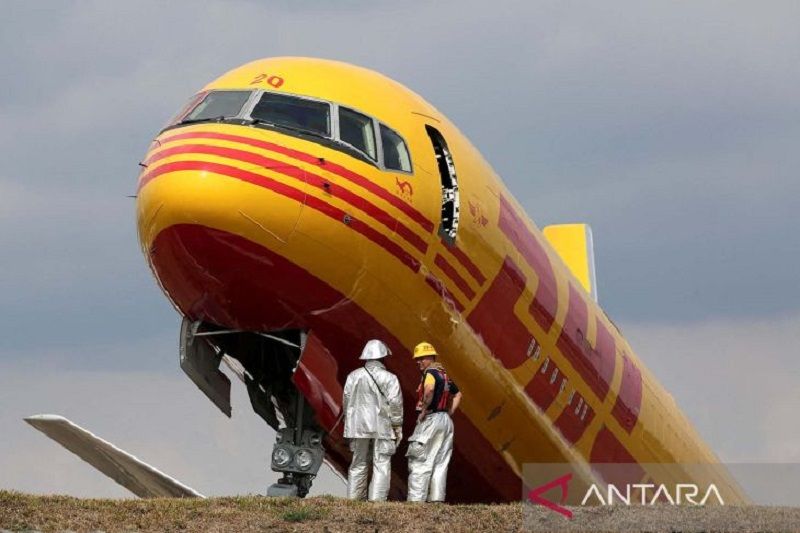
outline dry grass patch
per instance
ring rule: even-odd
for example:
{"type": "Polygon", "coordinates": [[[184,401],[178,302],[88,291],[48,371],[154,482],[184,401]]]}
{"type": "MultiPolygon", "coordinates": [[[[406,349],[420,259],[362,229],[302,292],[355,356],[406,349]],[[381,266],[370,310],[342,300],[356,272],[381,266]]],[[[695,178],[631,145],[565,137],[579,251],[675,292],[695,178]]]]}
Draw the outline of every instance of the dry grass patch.
{"type": "MultiPolygon", "coordinates": [[[[564,526],[563,518],[549,510],[539,507],[523,509],[523,504],[479,505],[416,504],[401,502],[374,503],[356,502],[328,496],[303,499],[240,496],[202,500],[196,499],[102,500],[73,498],[61,496],[34,496],[0,490],[0,529],[45,531],[170,532],[198,531],[213,532],[321,531],[330,533],[356,531],[403,533],[420,531],[437,532],[485,531],[494,533],[520,531],[526,524],[530,530],[547,531],[564,526]]],[[[571,525],[577,528],[611,531],[799,531],[800,508],[753,507],[747,508],[725,507],[694,508],[663,506],[642,508],[602,507],[573,509],[576,518],[571,525]]]]}
{"type": "Polygon", "coordinates": [[[429,531],[517,531],[521,524],[520,505],[476,506],[459,506],[440,504],[410,504],[403,502],[372,503],[350,501],[329,496],[302,499],[241,496],[202,500],[194,499],[103,500],[79,499],[61,496],[32,496],[14,492],[0,491],[0,529],[55,531],[185,531],[341,531],[390,531],[394,533],[410,532],[425,529],[429,531]]]}

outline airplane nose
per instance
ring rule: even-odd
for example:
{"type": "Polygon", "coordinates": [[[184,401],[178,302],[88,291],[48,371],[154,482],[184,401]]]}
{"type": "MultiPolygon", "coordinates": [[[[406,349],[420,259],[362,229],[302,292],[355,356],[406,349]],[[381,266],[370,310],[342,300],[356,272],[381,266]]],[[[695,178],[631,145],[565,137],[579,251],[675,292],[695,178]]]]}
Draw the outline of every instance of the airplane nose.
{"type": "Polygon", "coordinates": [[[288,243],[297,225],[306,197],[302,188],[305,182],[305,172],[301,167],[268,158],[256,153],[211,142],[206,139],[182,139],[175,141],[173,136],[156,142],[144,163],[145,167],[139,179],[138,220],[141,241],[143,246],[153,242],[159,233],[170,225],[193,224],[235,233],[245,237],[256,237],[255,242],[268,241],[270,248],[280,248],[288,243]]]}

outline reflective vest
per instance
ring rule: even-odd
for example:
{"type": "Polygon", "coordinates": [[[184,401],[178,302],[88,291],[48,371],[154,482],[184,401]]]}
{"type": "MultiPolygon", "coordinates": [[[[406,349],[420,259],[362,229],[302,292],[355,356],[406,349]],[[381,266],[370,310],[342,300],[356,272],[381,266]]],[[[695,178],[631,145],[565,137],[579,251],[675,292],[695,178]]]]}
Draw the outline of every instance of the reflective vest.
{"type": "Polygon", "coordinates": [[[423,374],[417,390],[417,405],[422,405],[424,390],[424,383],[427,375],[431,374],[435,380],[434,392],[429,406],[422,406],[432,412],[436,412],[447,411],[449,407],[451,383],[444,368],[428,368],[423,374]]]}

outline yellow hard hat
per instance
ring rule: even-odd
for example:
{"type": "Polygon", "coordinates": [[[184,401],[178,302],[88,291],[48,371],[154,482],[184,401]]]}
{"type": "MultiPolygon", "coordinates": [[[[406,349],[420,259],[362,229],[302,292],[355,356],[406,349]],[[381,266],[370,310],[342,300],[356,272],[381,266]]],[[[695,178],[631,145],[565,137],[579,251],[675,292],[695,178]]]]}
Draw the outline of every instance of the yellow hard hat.
{"type": "Polygon", "coordinates": [[[436,356],[437,353],[433,345],[427,342],[421,342],[415,347],[413,355],[413,359],[416,359],[429,356],[436,356]]]}

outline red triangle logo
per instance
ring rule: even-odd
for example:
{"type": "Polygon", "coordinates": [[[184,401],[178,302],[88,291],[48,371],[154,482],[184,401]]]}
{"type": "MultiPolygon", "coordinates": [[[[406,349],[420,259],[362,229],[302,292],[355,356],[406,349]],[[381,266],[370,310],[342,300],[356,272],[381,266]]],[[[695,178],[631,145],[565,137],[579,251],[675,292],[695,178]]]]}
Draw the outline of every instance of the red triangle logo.
{"type": "Polygon", "coordinates": [[[572,477],[572,473],[568,473],[545,484],[531,490],[527,496],[532,503],[544,506],[563,515],[568,519],[572,519],[573,513],[563,505],[566,501],[568,494],[568,484],[572,477]],[[561,498],[559,503],[556,503],[543,497],[544,494],[559,486],[561,490],[561,498]]]}

